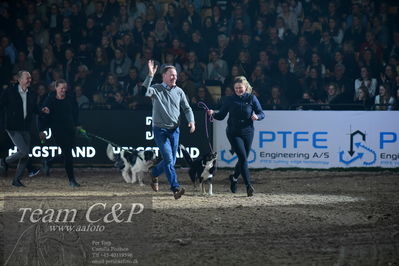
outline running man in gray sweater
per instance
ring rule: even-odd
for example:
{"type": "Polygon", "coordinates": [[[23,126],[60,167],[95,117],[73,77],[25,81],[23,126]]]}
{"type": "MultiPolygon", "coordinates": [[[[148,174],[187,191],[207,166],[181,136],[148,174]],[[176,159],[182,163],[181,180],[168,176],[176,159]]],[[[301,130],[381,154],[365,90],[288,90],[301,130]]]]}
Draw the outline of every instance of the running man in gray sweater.
{"type": "Polygon", "coordinates": [[[147,89],[146,96],[151,97],[153,105],[152,112],[154,139],[158,147],[162,157],[162,161],[155,166],[152,171],[153,177],[151,187],[156,193],[159,189],[158,176],[165,172],[175,199],[179,199],[184,194],[185,190],[179,184],[174,166],[176,161],[176,155],[179,143],[179,124],[180,108],[183,112],[188,122],[188,126],[192,134],[195,130],[195,126],[194,115],[183,90],[176,85],[177,73],[174,66],[165,66],[162,70],[162,83],[150,86],[153,78],[157,70],[157,66],[155,65],[153,60],[148,60],[148,66],[149,72],[143,84],[147,89]]]}

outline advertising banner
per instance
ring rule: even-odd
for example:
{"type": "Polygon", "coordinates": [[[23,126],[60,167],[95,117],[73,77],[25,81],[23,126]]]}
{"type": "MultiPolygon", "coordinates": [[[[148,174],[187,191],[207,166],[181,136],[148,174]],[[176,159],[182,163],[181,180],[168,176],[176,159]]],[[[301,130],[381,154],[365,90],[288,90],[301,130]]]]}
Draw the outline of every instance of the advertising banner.
{"type": "MultiPolygon", "coordinates": [[[[267,111],[265,119],[261,121],[254,121],[255,133],[251,151],[248,159],[250,168],[288,168],[297,167],[302,168],[363,167],[381,167],[388,168],[399,167],[399,112],[395,111],[267,111]]],[[[219,167],[233,167],[238,159],[231,149],[225,133],[228,118],[222,121],[215,121],[213,126],[214,130],[214,141],[215,147],[219,154],[219,167]]]]}
{"type": "MultiPolygon", "coordinates": [[[[114,149],[117,154],[122,149],[133,148],[139,150],[154,150],[158,156],[158,148],[153,138],[151,110],[123,111],[118,111],[101,110],[97,111],[82,111],[79,116],[82,127],[89,133],[98,137],[87,136],[77,133],[76,138],[76,148],[72,151],[76,165],[87,166],[91,166],[112,165],[112,162],[107,158],[106,154],[107,140],[119,146],[114,149]]],[[[188,123],[186,122],[185,117],[181,118],[180,133],[180,143],[184,145],[190,153],[193,158],[198,157],[201,151],[205,152],[209,150],[208,140],[205,133],[205,129],[204,110],[194,111],[196,122],[196,131],[192,134],[189,133],[188,123]]],[[[51,130],[46,131],[47,139],[42,143],[39,141],[37,132],[32,133],[32,139],[33,143],[30,156],[35,161],[41,161],[43,158],[54,157],[61,154],[61,150],[54,142],[51,130]]],[[[7,148],[9,155],[16,152],[17,148],[13,145],[7,148]]],[[[177,164],[183,163],[182,157],[179,151],[178,156],[177,164]]]]}

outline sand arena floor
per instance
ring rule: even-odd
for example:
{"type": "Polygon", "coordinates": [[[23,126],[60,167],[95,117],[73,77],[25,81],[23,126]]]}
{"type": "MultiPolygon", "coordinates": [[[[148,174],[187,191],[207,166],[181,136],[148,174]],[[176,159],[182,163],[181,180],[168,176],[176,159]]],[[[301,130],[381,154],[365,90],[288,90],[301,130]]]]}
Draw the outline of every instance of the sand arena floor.
{"type": "MultiPolygon", "coordinates": [[[[23,180],[27,187],[23,188],[15,188],[10,185],[12,171],[7,178],[0,178],[2,199],[0,203],[0,209],[5,213],[4,206],[14,201],[41,201],[52,198],[62,199],[77,208],[84,208],[84,198],[94,198],[98,200],[124,200],[138,196],[150,197],[151,201],[151,219],[146,221],[147,231],[142,232],[148,240],[144,256],[134,263],[140,265],[399,265],[399,171],[375,171],[371,172],[357,171],[273,171],[269,170],[251,171],[256,192],[253,198],[246,197],[244,186],[240,181],[238,193],[234,194],[230,193],[227,177],[231,171],[219,169],[214,180],[214,196],[205,196],[194,190],[187,175],[187,169],[178,169],[179,179],[188,192],[180,199],[175,200],[168,188],[165,176],[160,179],[160,190],[157,194],[150,189],[148,177],[145,181],[145,187],[124,183],[120,175],[114,168],[77,168],[76,173],[77,179],[83,186],[74,189],[69,187],[63,169],[54,169],[50,177],[40,176],[23,180]]],[[[129,246],[129,236],[120,236],[111,230],[108,234],[109,239],[124,237],[124,244],[129,246]]],[[[3,251],[2,260],[6,260],[9,254],[3,251]]],[[[79,265],[101,265],[87,262],[79,265]]],[[[7,250],[5,246],[12,243],[3,243],[2,250],[7,250]]],[[[2,222],[3,235],[7,226],[2,222]]]]}

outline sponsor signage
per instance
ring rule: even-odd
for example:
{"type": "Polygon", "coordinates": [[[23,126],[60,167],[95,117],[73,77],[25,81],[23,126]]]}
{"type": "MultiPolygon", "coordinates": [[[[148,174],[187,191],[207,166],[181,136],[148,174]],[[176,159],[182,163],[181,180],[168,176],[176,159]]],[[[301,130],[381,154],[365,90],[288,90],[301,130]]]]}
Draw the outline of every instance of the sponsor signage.
{"type": "MultiPolygon", "coordinates": [[[[298,167],[302,168],[361,167],[381,167],[388,168],[399,167],[399,112],[393,111],[265,111],[266,116],[264,120],[255,122],[255,135],[248,160],[250,168],[285,168],[298,167]]],[[[230,151],[230,145],[225,134],[225,129],[227,125],[227,117],[224,121],[214,121],[214,143],[219,155],[219,167],[233,167],[237,161],[236,155],[230,151]]]]}
{"type": "MultiPolygon", "coordinates": [[[[132,148],[140,150],[146,150],[153,149],[158,156],[159,150],[153,138],[151,110],[129,111],[118,111],[100,110],[98,111],[81,111],[80,116],[80,121],[83,128],[88,132],[118,145],[115,151],[119,153],[121,149],[127,149],[132,148]]],[[[106,142],[94,137],[89,137],[81,134],[77,134],[76,143],[76,148],[72,151],[76,164],[85,165],[111,165],[110,161],[106,156],[106,142]]],[[[205,131],[204,111],[194,111],[194,115],[196,119],[196,131],[192,134],[189,133],[188,124],[184,117],[181,118],[180,133],[180,141],[188,150],[193,158],[199,157],[200,152],[209,152],[209,146],[205,131]]],[[[51,128],[46,132],[47,138],[44,143],[40,143],[38,138],[33,137],[33,146],[30,153],[30,157],[37,161],[41,158],[53,157],[61,154],[61,149],[55,144],[51,132],[51,128]]],[[[184,164],[180,150],[177,155],[178,159],[177,164],[184,164]]],[[[8,155],[16,152],[17,148],[14,146],[8,149],[8,155]]]]}

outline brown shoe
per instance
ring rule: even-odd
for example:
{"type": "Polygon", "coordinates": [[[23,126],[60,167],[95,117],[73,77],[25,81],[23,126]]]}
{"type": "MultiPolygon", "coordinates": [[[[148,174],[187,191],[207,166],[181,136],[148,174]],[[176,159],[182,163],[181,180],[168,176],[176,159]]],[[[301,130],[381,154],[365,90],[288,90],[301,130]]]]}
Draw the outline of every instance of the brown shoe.
{"type": "Polygon", "coordinates": [[[181,189],[177,189],[174,193],[174,197],[176,200],[180,198],[185,192],[185,189],[183,188],[179,188],[181,189]]]}
{"type": "Polygon", "coordinates": [[[153,191],[158,192],[159,190],[159,186],[158,179],[157,177],[153,177],[152,180],[151,185],[151,189],[152,187],[153,191]]]}

